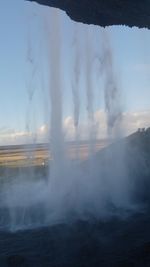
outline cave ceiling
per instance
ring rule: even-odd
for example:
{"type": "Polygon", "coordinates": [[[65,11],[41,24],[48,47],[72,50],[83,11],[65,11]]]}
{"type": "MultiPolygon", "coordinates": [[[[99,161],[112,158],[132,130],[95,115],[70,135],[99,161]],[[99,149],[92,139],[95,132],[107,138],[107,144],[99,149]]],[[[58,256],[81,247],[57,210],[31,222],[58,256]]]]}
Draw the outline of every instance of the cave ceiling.
{"type": "Polygon", "coordinates": [[[58,8],[65,11],[69,16],[69,17],[75,21],[82,22],[88,24],[100,25],[102,27],[114,25],[125,25],[131,27],[135,26],[141,28],[146,28],[150,29],[150,0],[33,0],[28,0],[26,1],[36,2],[43,5],[54,7],[58,8]]]}

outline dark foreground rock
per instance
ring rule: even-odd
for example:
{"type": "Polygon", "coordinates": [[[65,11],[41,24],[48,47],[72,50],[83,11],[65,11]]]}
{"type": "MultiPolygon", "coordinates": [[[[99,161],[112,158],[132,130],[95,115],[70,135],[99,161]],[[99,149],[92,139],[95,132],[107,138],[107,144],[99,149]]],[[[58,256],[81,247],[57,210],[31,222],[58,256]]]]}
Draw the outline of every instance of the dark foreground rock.
{"type": "Polygon", "coordinates": [[[150,230],[149,232],[150,219],[149,212],[133,216],[125,219],[120,219],[114,218],[109,221],[94,221],[92,220],[88,222],[79,221],[70,225],[64,224],[32,230],[21,231],[16,233],[2,232],[0,234],[0,266],[5,267],[67,267],[89,267],[93,266],[118,267],[127,267],[134,266],[138,267],[149,266],[150,258],[150,230]]]}
{"type": "Polygon", "coordinates": [[[36,2],[40,4],[49,6],[53,7],[57,7],[65,11],[73,20],[81,22],[88,24],[93,24],[103,26],[103,27],[111,25],[126,25],[131,27],[136,26],[140,28],[150,28],[150,4],[149,0],[142,0],[144,1],[138,0],[99,0],[60,0],[27,0],[36,2]]]}

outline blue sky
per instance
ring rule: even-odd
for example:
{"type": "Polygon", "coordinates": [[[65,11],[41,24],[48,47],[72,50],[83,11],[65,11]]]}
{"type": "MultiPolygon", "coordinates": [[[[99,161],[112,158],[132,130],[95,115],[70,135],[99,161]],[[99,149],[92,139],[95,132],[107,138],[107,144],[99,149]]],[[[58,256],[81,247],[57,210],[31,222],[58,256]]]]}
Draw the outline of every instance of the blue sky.
{"type": "MultiPolygon", "coordinates": [[[[41,59],[44,53],[41,49],[44,37],[42,19],[42,14],[48,14],[49,9],[38,5],[34,3],[29,3],[23,0],[6,0],[0,2],[0,66],[0,143],[3,143],[4,135],[10,132],[25,132],[28,124],[29,128],[37,129],[47,122],[47,117],[45,109],[47,95],[42,96],[41,84],[42,84],[40,72],[44,63],[38,62],[38,53],[41,53],[39,57],[41,59]],[[28,56],[29,45],[35,57],[37,66],[41,65],[36,74],[34,83],[31,78],[35,67],[30,64],[28,56]],[[35,89],[34,100],[30,103],[29,99],[30,84],[35,89]]],[[[113,50],[113,54],[115,65],[118,75],[123,97],[123,106],[124,112],[141,112],[149,110],[150,88],[150,55],[149,51],[150,43],[150,32],[145,29],[140,30],[136,28],[120,27],[109,27],[108,30],[113,50]]],[[[71,65],[71,50],[69,50],[71,45],[71,38],[72,30],[75,24],[62,12],[64,49],[63,50],[63,58],[66,66],[68,61],[71,65]]],[[[72,108],[71,95],[69,92],[69,85],[70,81],[67,80],[67,69],[65,76],[66,94],[67,99],[64,103],[64,117],[71,116],[72,108]]],[[[95,104],[95,111],[103,108],[102,92],[97,90],[95,104]]],[[[98,32],[99,28],[91,26],[93,30],[98,32]]],[[[98,40],[100,40],[100,36],[97,36],[98,40]]]]}

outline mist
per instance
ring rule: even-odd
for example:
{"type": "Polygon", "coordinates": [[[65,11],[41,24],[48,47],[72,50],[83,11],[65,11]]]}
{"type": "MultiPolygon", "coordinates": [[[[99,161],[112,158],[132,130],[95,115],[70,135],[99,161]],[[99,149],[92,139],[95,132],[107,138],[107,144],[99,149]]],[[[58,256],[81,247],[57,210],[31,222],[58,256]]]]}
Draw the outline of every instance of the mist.
{"type": "MultiPolygon", "coordinates": [[[[66,152],[67,146],[63,129],[64,105],[70,99],[65,99],[66,95],[66,91],[64,80],[66,64],[63,63],[62,47],[66,44],[62,35],[62,17],[58,10],[52,8],[48,14],[43,14],[41,20],[45,26],[44,35],[46,45],[44,46],[48,70],[45,76],[48,95],[49,97],[46,111],[51,111],[47,114],[49,127],[49,149],[53,159],[49,161],[47,169],[47,174],[44,178],[41,172],[37,173],[35,169],[28,173],[29,179],[25,178],[26,174],[21,171],[12,178],[14,182],[10,185],[6,184],[2,189],[1,196],[2,201],[1,205],[7,209],[9,216],[8,228],[12,230],[52,224],[82,219],[87,220],[94,218],[104,220],[111,218],[113,216],[126,216],[136,210],[138,206],[136,196],[136,182],[130,183],[129,164],[129,155],[135,159],[135,167],[137,156],[135,150],[133,153],[127,140],[121,139],[122,115],[122,108],[121,89],[118,85],[117,72],[114,67],[113,51],[111,47],[109,32],[106,30],[93,31],[93,26],[88,26],[77,24],[73,27],[72,44],[73,42],[72,51],[73,56],[72,71],[70,72],[67,66],[68,78],[70,86],[69,91],[72,96],[72,109],[75,132],[75,142],[80,146],[80,130],[81,116],[84,109],[85,119],[88,124],[88,156],[86,160],[81,159],[78,150],[75,160],[71,160],[69,156],[66,152]],[[107,123],[108,141],[113,143],[103,150],[95,153],[96,140],[96,123],[94,115],[95,109],[95,93],[94,80],[96,71],[95,60],[95,35],[99,32],[101,43],[100,50],[98,55],[99,69],[99,78],[97,81],[99,90],[103,90],[104,98],[104,106],[107,116],[107,123]],[[99,79],[103,84],[102,88],[99,84],[99,79]],[[81,35],[80,29],[84,35],[81,35]]],[[[34,66],[36,60],[32,60],[32,48],[27,56],[34,66]]],[[[30,105],[32,105],[33,90],[30,96],[30,105]]],[[[32,72],[32,78],[34,81],[34,76],[32,72]]],[[[35,65],[32,70],[36,69],[35,65]]]]}

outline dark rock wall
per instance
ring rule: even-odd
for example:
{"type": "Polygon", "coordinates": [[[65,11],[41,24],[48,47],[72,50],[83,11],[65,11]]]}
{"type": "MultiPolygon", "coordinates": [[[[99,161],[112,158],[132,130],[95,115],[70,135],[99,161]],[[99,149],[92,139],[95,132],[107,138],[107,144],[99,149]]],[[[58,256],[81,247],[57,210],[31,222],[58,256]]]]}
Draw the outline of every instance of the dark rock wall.
{"type": "Polygon", "coordinates": [[[103,26],[103,27],[111,25],[127,25],[131,27],[136,26],[140,28],[150,28],[150,0],[27,0],[32,2],[34,1],[41,4],[53,7],[57,7],[61,9],[66,11],[66,12],[73,20],[81,22],[88,24],[93,24],[103,26]]]}

